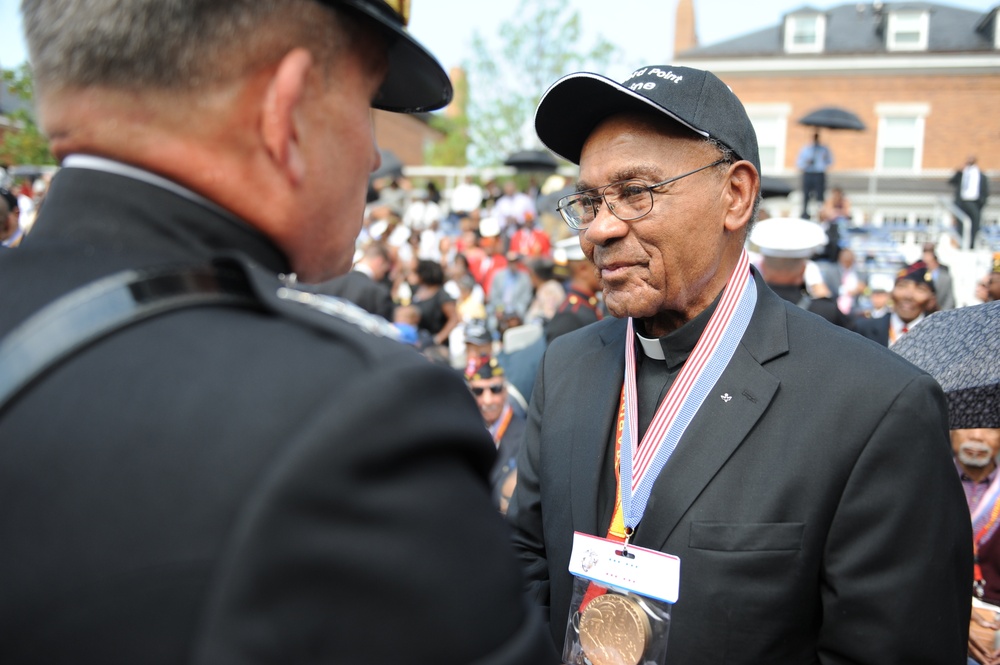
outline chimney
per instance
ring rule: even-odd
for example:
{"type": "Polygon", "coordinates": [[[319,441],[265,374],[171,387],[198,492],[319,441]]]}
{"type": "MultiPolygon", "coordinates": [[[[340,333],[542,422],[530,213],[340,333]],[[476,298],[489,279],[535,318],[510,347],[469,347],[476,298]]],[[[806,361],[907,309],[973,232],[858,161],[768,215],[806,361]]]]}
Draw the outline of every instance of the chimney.
{"type": "Polygon", "coordinates": [[[454,95],[450,104],[446,107],[444,112],[446,117],[453,118],[460,116],[465,113],[468,101],[468,82],[467,82],[464,69],[460,67],[454,67],[450,69],[449,74],[454,90],[454,95]]]}
{"type": "Polygon", "coordinates": [[[696,25],[694,7],[694,0],[678,0],[675,27],[674,50],[675,57],[679,53],[698,46],[698,40],[696,30],[696,25]]]}

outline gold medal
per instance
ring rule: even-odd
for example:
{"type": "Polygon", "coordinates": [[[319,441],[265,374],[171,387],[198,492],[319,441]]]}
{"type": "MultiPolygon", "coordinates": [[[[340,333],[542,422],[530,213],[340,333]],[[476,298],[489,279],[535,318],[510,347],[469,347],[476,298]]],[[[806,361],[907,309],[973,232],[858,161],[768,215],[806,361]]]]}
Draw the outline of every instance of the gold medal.
{"type": "Polygon", "coordinates": [[[607,593],[592,599],[585,609],[580,619],[579,630],[580,645],[585,655],[593,665],[637,665],[641,660],[649,641],[651,632],[649,620],[644,611],[632,600],[625,596],[613,593],[607,593]]]}

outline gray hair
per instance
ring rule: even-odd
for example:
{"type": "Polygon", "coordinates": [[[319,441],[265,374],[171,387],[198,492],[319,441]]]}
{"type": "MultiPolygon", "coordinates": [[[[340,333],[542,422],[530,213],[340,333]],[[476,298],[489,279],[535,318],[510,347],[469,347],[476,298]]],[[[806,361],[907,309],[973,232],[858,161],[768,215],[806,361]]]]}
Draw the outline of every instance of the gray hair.
{"type": "Polygon", "coordinates": [[[22,0],[21,9],[35,80],[40,92],[52,89],[97,86],[127,90],[148,90],[191,91],[235,79],[280,59],[286,52],[299,45],[309,49],[320,63],[330,63],[336,51],[350,44],[353,19],[342,12],[332,11],[315,0],[22,0]]]}
{"type": "MultiPolygon", "coordinates": [[[[725,169],[734,162],[738,160],[734,151],[716,139],[712,138],[706,138],[704,142],[710,146],[719,153],[719,159],[725,160],[721,165],[720,163],[719,168],[725,169]]],[[[751,216],[745,228],[747,237],[758,220],[759,213],[762,202],[762,197],[759,190],[753,204],[751,216]]]]}

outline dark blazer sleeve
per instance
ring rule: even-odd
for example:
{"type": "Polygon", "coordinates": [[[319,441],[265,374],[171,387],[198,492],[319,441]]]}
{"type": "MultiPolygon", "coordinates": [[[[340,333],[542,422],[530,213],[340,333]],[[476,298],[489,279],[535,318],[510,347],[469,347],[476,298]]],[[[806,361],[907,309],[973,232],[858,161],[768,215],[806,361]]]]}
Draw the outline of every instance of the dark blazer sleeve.
{"type": "Polygon", "coordinates": [[[558,662],[539,616],[522,595],[521,574],[510,551],[508,529],[491,504],[486,480],[494,449],[463,382],[451,370],[420,362],[382,365],[354,381],[347,392],[324,403],[290,435],[239,515],[217,575],[196,648],[196,662],[205,664],[334,662],[392,664],[549,663],[558,662]],[[464,399],[468,408],[452,408],[464,399]]]}
{"type": "Polygon", "coordinates": [[[823,611],[817,650],[821,663],[965,664],[971,596],[972,538],[969,517],[949,453],[946,408],[940,388],[928,375],[920,375],[910,382],[891,403],[855,463],[830,528],[825,546],[821,588],[823,611]]]}

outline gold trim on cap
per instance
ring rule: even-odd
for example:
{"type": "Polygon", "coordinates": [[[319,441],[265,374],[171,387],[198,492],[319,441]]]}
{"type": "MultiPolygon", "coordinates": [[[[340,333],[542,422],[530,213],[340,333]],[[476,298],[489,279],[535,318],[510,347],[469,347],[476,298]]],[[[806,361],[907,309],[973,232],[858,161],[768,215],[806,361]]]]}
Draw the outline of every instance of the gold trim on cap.
{"type": "Polygon", "coordinates": [[[410,0],[383,0],[389,7],[401,17],[403,25],[407,27],[410,16],[410,0]]]}

